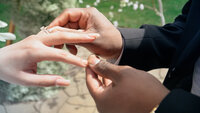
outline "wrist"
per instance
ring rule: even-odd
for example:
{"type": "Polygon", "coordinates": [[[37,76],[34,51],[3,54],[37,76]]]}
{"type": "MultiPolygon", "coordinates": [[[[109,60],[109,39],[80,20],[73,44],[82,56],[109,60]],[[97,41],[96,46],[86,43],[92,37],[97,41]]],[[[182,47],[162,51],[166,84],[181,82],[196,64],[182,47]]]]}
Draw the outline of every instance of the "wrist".
{"type": "Polygon", "coordinates": [[[117,28],[116,31],[117,29],[116,35],[117,36],[115,36],[118,41],[117,46],[116,44],[117,48],[116,46],[116,51],[112,58],[113,59],[118,59],[121,55],[123,50],[123,46],[124,44],[122,36],[119,30],[117,28]]]}

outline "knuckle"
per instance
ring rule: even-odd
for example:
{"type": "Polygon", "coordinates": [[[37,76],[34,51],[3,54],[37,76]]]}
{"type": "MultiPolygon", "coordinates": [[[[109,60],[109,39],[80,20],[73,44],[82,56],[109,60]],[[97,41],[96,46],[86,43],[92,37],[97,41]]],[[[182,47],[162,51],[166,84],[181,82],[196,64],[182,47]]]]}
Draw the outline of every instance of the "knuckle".
{"type": "Polygon", "coordinates": [[[58,52],[58,56],[59,58],[64,60],[68,57],[70,56],[65,52],[63,51],[59,53],[58,52]]]}
{"type": "Polygon", "coordinates": [[[107,67],[108,63],[104,61],[100,61],[97,65],[97,68],[96,68],[99,72],[104,73],[106,73],[107,69],[107,67]]]}
{"type": "Polygon", "coordinates": [[[128,69],[132,69],[132,67],[125,65],[127,66],[125,66],[121,68],[128,69]]]}
{"type": "Polygon", "coordinates": [[[133,69],[131,68],[133,67],[127,66],[119,66],[118,71],[119,69],[119,74],[122,75],[126,75],[127,73],[128,72],[133,69]]]}
{"type": "Polygon", "coordinates": [[[28,37],[27,38],[33,39],[31,38],[36,38],[38,36],[36,35],[31,35],[28,37]]]}
{"type": "Polygon", "coordinates": [[[89,7],[88,9],[92,11],[96,11],[97,9],[94,7],[89,7]]]}
{"type": "Polygon", "coordinates": [[[63,12],[65,15],[68,14],[71,9],[72,8],[66,8],[63,12]]]}
{"type": "Polygon", "coordinates": [[[32,41],[37,39],[39,37],[36,35],[32,35],[28,37],[21,41],[28,43],[26,42],[31,42],[29,41],[33,42],[32,41]]]}
{"type": "Polygon", "coordinates": [[[27,43],[25,47],[24,45],[24,54],[27,56],[32,55],[32,54],[37,52],[37,51],[41,50],[40,45],[36,42],[32,41],[34,42],[32,42],[29,44],[27,43]]]}
{"type": "Polygon", "coordinates": [[[88,8],[87,9],[90,14],[95,14],[99,11],[94,7],[90,7],[88,8]]]}
{"type": "Polygon", "coordinates": [[[68,8],[64,10],[64,15],[69,15],[71,13],[73,13],[71,12],[75,9],[73,8],[68,8]]]}
{"type": "Polygon", "coordinates": [[[100,61],[98,65],[99,65],[98,68],[98,70],[102,73],[111,73],[112,72],[114,74],[118,74],[118,70],[119,72],[118,67],[120,67],[113,64],[109,64],[111,63],[104,61],[100,61]]]}
{"type": "Polygon", "coordinates": [[[100,66],[98,67],[104,70],[106,69],[107,66],[108,68],[109,63],[104,61],[100,61],[98,65],[100,66]]]}
{"type": "Polygon", "coordinates": [[[31,45],[27,46],[28,49],[34,51],[41,49],[40,48],[38,44],[39,43],[33,42],[31,45]]]}

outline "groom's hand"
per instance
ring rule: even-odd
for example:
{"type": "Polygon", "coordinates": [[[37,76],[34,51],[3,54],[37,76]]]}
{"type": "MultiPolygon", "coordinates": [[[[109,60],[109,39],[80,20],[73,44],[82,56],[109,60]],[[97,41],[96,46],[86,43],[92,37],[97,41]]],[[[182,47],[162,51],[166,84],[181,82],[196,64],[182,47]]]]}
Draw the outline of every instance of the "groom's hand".
{"type": "Polygon", "coordinates": [[[118,58],[119,54],[120,55],[122,48],[122,38],[120,33],[105,16],[101,13],[95,8],[75,8],[71,9],[67,9],[59,16],[49,25],[49,28],[51,28],[55,26],[59,26],[74,29],[81,29],[85,30],[82,32],[93,33],[99,33],[100,35],[95,41],[91,43],[79,44],[85,47],[89,50],[95,54],[105,58],[110,59],[118,58]]]}
{"type": "Polygon", "coordinates": [[[94,56],[90,56],[88,60],[89,62],[89,66],[86,70],[86,80],[88,88],[97,105],[99,112],[104,113],[149,113],[155,106],[160,104],[160,103],[163,99],[169,92],[160,82],[151,75],[143,71],[132,68],[128,66],[117,66],[104,61],[101,61],[94,56]],[[105,85],[99,78],[103,77],[111,80],[113,82],[108,85],[105,85]]]}

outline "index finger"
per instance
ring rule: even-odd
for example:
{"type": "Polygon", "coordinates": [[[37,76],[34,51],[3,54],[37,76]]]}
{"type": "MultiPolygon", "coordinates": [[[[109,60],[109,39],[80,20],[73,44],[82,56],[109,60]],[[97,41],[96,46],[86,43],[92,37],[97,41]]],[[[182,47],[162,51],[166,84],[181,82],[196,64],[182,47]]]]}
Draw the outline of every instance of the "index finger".
{"type": "Polygon", "coordinates": [[[68,43],[68,44],[71,43],[71,44],[74,43],[88,43],[93,42],[98,36],[99,38],[99,34],[95,33],[81,33],[65,32],[59,32],[61,31],[53,33],[47,34],[43,34],[45,35],[38,36],[38,39],[46,45],[48,46],[57,45],[68,43]]]}
{"type": "Polygon", "coordinates": [[[40,48],[40,51],[35,52],[36,55],[35,56],[36,62],[45,61],[59,61],[67,63],[76,65],[82,67],[86,67],[88,65],[88,61],[83,59],[79,57],[69,53],[63,50],[49,47],[44,46],[40,48]]]}
{"type": "Polygon", "coordinates": [[[94,98],[96,98],[97,95],[99,95],[99,93],[103,92],[104,88],[102,83],[98,78],[96,74],[97,73],[94,73],[88,66],[86,69],[86,83],[89,90],[89,91],[93,97],[94,98]]]}

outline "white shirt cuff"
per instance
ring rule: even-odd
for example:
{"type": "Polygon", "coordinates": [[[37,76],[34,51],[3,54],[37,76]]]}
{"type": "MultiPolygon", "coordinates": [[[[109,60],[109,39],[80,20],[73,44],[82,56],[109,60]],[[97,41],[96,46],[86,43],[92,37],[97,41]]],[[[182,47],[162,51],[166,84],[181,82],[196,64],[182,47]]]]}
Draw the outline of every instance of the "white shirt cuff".
{"type": "Polygon", "coordinates": [[[119,57],[116,59],[108,59],[107,62],[117,65],[118,65],[121,59],[124,49],[124,42],[122,42],[122,47],[123,47],[119,57]]]}

